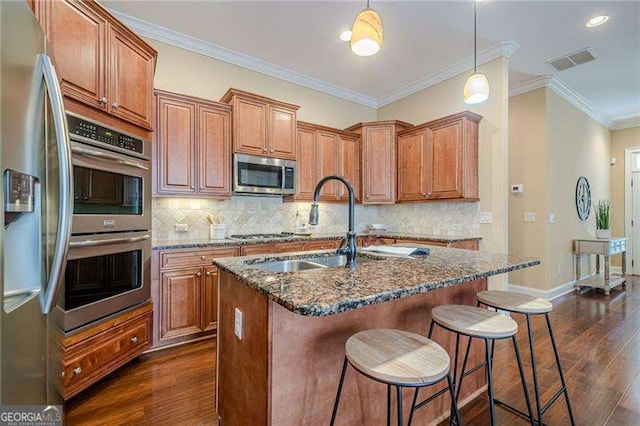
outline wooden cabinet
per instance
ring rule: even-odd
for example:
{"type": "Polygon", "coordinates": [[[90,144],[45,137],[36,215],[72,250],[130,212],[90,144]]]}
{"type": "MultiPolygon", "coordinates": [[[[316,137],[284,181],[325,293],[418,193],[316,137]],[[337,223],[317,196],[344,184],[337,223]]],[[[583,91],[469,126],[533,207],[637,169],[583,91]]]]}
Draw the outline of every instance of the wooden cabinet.
{"type": "MultiPolygon", "coordinates": [[[[360,138],[357,134],[337,129],[305,122],[298,122],[298,183],[299,193],[286,200],[305,201],[312,200],[316,184],[322,177],[333,174],[343,175],[351,182],[358,202],[360,198],[360,138]]],[[[330,202],[348,201],[348,194],[346,188],[340,182],[328,182],[321,190],[321,201],[330,202]]]]}
{"type": "Polygon", "coordinates": [[[276,244],[276,253],[280,253],[293,252],[302,251],[306,250],[306,242],[302,241],[298,242],[296,242],[280,243],[276,244]]]}
{"type": "Polygon", "coordinates": [[[357,242],[358,246],[364,247],[384,245],[389,245],[397,243],[394,238],[390,238],[374,236],[367,236],[365,237],[358,237],[357,242]]]}
{"type": "Polygon", "coordinates": [[[154,195],[171,196],[210,197],[224,198],[231,195],[231,111],[228,105],[162,91],[156,91],[156,130],[154,134],[153,147],[154,174],[153,183],[154,195]]]}
{"type": "Polygon", "coordinates": [[[441,200],[457,200],[478,201],[478,124],[482,117],[469,111],[460,113],[414,127],[398,134],[398,202],[441,200]]]}
{"type": "Polygon", "coordinates": [[[139,37],[120,22],[110,13],[95,1],[68,0],[50,1],[39,0],[34,3],[34,11],[46,33],[52,54],[56,61],[58,75],[62,81],[62,93],[72,102],[66,102],[66,108],[72,111],[109,124],[147,137],[152,129],[151,122],[153,110],[153,81],[157,52],[139,37]],[[136,128],[144,129],[141,133],[136,128]]]}
{"type": "Polygon", "coordinates": [[[250,245],[241,247],[240,252],[242,256],[252,255],[267,254],[276,254],[276,244],[270,243],[264,243],[262,244],[250,245]]]}
{"type": "Polygon", "coordinates": [[[158,347],[213,336],[216,330],[218,290],[217,286],[218,269],[210,263],[216,258],[236,256],[240,253],[237,247],[197,250],[173,250],[153,252],[154,270],[152,274],[152,298],[156,307],[154,314],[154,347],[158,347]]]}
{"type": "Polygon", "coordinates": [[[305,250],[321,250],[336,249],[339,247],[341,240],[339,239],[328,239],[326,240],[313,240],[307,242],[305,250]]]}
{"type": "Polygon", "coordinates": [[[222,97],[221,102],[233,105],[233,152],[247,154],[295,160],[297,148],[297,125],[296,112],[299,108],[298,106],[236,89],[229,89],[226,94],[222,97]]]}
{"type": "Polygon", "coordinates": [[[360,123],[346,129],[361,135],[360,150],[362,184],[362,202],[374,204],[387,203],[394,203],[396,194],[396,132],[409,128],[411,124],[395,121],[384,121],[360,123]]]}
{"type": "Polygon", "coordinates": [[[50,376],[59,392],[65,400],[72,397],[136,357],[149,348],[152,334],[152,306],[150,302],[71,335],[65,335],[58,329],[54,330],[56,342],[53,349],[55,362],[51,363],[51,372],[50,376]]]}

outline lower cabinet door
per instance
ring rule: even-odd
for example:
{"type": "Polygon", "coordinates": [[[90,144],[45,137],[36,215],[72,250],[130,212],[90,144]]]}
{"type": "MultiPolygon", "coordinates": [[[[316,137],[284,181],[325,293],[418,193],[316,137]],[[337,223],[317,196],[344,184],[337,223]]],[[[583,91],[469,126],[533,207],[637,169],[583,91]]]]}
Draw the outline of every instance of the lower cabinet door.
{"type": "Polygon", "coordinates": [[[201,295],[202,311],[202,320],[201,327],[202,331],[216,330],[217,318],[218,292],[218,268],[212,266],[204,267],[204,276],[201,295]]]}
{"type": "Polygon", "coordinates": [[[202,331],[201,326],[202,321],[201,310],[201,295],[203,268],[198,267],[161,272],[160,286],[161,307],[160,318],[160,341],[186,336],[202,331]]]}

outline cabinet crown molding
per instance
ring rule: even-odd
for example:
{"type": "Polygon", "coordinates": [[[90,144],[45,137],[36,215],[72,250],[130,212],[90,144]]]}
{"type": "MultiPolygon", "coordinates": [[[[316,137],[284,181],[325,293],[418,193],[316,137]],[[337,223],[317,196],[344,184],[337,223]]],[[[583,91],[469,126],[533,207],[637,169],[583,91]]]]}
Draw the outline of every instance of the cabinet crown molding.
{"type": "Polygon", "coordinates": [[[247,99],[247,98],[255,101],[267,103],[272,105],[294,110],[297,111],[300,107],[300,106],[264,96],[249,92],[234,88],[230,88],[222,97],[219,101],[225,103],[230,103],[233,97],[238,96],[247,99]]]}
{"type": "Polygon", "coordinates": [[[425,128],[434,127],[445,125],[449,123],[454,122],[462,118],[465,118],[478,124],[482,119],[482,115],[466,110],[465,111],[444,117],[417,125],[411,128],[406,129],[399,132],[397,136],[402,136],[411,133],[411,132],[424,130],[425,128]]]}
{"type": "Polygon", "coordinates": [[[381,121],[362,122],[352,125],[345,129],[347,131],[353,131],[362,127],[382,126],[389,125],[393,125],[399,127],[408,128],[413,127],[413,124],[398,120],[383,120],[381,121]]]}

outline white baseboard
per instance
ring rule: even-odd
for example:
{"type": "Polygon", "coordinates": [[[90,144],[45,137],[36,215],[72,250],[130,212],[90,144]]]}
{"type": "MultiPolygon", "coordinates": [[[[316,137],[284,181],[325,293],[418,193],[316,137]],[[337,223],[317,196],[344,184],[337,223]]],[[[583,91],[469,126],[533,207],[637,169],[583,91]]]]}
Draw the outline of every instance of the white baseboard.
{"type": "Polygon", "coordinates": [[[561,296],[573,291],[575,286],[575,280],[562,284],[558,286],[548,290],[541,290],[533,288],[512,284],[508,284],[508,291],[515,291],[537,297],[543,298],[547,300],[553,300],[561,296]]]}

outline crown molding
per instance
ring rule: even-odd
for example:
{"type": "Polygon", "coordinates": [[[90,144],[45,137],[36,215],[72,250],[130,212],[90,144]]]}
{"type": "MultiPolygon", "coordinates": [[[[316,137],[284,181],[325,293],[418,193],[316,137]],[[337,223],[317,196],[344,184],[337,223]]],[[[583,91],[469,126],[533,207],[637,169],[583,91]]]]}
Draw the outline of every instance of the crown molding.
{"type": "Polygon", "coordinates": [[[613,120],[603,114],[585,98],[557,77],[550,75],[545,75],[532,79],[511,87],[509,91],[509,97],[515,96],[545,87],[551,89],[575,107],[597,122],[610,130],[613,130],[612,125],[613,120]]]}
{"type": "MultiPolygon", "coordinates": [[[[415,82],[405,86],[378,99],[378,108],[386,105],[418,92],[452,77],[467,71],[473,68],[473,56],[470,56],[442,70],[431,74],[415,82]]],[[[512,41],[503,41],[479,52],[477,60],[478,66],[492,61],[502,56],[509,58],[519,49],[519,45],[512,41]]]]}
{"type": "Polygon", "coordinates": [[[327,94],[373,108],[378,108],[378,100],[374,97],[368,96],[291,70],[202,40],[114,10],[110,10],[114,15],[139,35],[162,42],[213,58],[276,78],[297,84],[327,94]]]}
{"type": "Polygon", "coordinates": [[[613,121],[610,127],[610,130],[621,130],[630,128],[635,127],[640,127],[640,116],[627,116],[613,121]]]}

